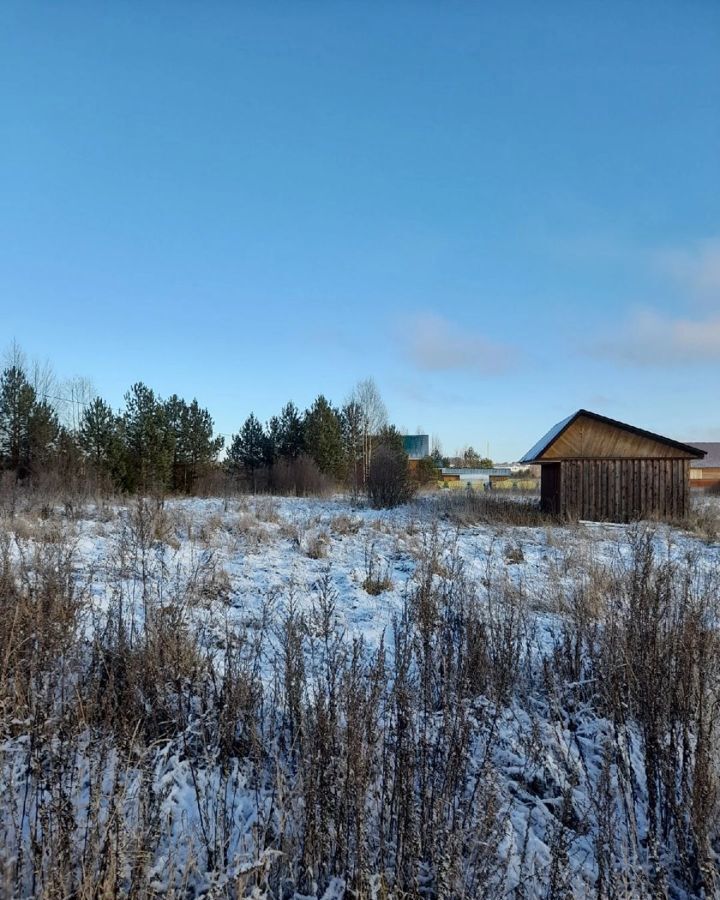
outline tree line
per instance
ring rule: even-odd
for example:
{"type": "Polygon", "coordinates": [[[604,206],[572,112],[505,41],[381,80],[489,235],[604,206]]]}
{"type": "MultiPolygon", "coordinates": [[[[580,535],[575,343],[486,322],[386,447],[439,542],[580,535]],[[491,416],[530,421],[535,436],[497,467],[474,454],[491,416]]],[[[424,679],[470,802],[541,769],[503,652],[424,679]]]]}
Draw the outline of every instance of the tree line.
{"type": "Polygon", "coordinates": [[[387,412],[373,381],[367,380],[359,384],[341,407],[336,407],[321,393],[304,413],[290,400],[277,415],[272,416],[264,427],[252,412],[237,433],[233,435],[228,450],[226,463],[229,471],[237,475],[246,474],[255,490],[260,479],[272,482],[279,472],[300,474],[310,460],[319,474],[336,483],[343,483],[358,491],[368,480],[373,458],[383,448],[382,456],[390,450],[396,454],[403,454],[407,465],[407,457],[404,453],[402,437],[394,426],[388,424],[387,412]]]}
{"type": "Polygon", "coordinates": [[[176,395],[162,401],[149,386],[135,383],[125,395],[124,409],[117,414],[102,398],[96,397],[85,405],[75,427],[62,423],[54,406],[32,383],[22,366],[14,364],[4,369],[0,378],[0,461],[4,470],[13,473],[21,480],[36,477],[51,466],[63,473],[86,472],[106,477],[115,489],[132,492],[157,488],[176,491],[190,491],[199,476],[216,461],[223,446],[223,438],[214,436],[213,417],[194,400],[189,404],[176,395]]]}
{"type": "Polygon", "coordinates": [[[359,383],[342,406],[336,407],[322,394],[303,412],[291,400],[264,424],[251,412],[230,440],[223,459],[224,436],[215,434],[213,418],[194,398],[190,403],[175,394],[164,400],[143,382],[134,383],[125,395],[123,408],[117,412],[99,396],[88,400],[70,424],[62,422],[51,400],[34,384],[18,360],[5,368],[0,377],[0,465],[21,480],[32,479],[51,468],[63,475],[79,474],[96,479],[114,490],[131,493],[152,491],[193,493],[207,476],[223,476],[254,491],[278,489],[297,493],[311,492],[323,479],[326,485],[342,484],[358,492],[392,468],[401,495],[407,492],[407,458],[400,433],[389,423],[386,409],[375,383],[370,379],[359,383]]]}

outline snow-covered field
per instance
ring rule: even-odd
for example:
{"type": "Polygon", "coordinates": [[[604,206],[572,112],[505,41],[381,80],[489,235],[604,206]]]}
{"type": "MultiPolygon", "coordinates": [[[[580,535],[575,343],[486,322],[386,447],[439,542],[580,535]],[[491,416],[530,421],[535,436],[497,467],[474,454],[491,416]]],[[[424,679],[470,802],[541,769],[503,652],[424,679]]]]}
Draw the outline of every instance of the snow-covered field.
{"type": "MultiPolygon", "coordinates": [[[[213,499],[168,500],[163,504],[161,533],[151,535],[145,565],[156,588],[160,581],[186,584],[198,579],[220,576],[221,593],[187,609],[188,614],[203,621],[208,629],[225,629],[227,622],[247,625],[260,620],[268,606],[279,616],[292,598],[300,611],[310,611],[324,575],[328,575],[336,592],[336,622],[349,637],[361,636],[374,647],[402,609],[403,599],[414,586],[417,566],[434,540],[442,557],[458,556],[481,601],[498,578],[507,579],[524,595],[539,632],[551,631],[559,600],[568,596],[580,578],[599,569],[621,566],[632,554],[632,538],[639,526],[584,523],[570,527],[458,526],[440,516],[431,497],[394,510],[375,510],[338,498],[329,500],[260,497],[227,500],[213,499]],[[375,596],[362,586],[372,572],[389,578],[389,586],[375,596]]],[[[128,545],[132,543],[133,509],[122,506],[93,510],[67,527],[76,548],[75,564],[81,576],[92,578],[92,591],[98,608],[106,608],[118,576],[118,559],[124,574],[128,602],[135,604],[139,624],[143,611],[138,601],[137,546],[128,568],[128,545]]],[[[692,555],[695,573],[714,571],[720,561],[720,542],[709,543],[695,535],[662,524],[651,527],[658,557],[682,561],[692,555]]]]}
{"type": "MultiPolygon", "coordinates": [[[[646,778],[650,726],[629,707],[623,715],[609,715],[604,685],[596,685],[600,663],[585,661],[590,643],[611,628],[613,604],[635,603],[631,585],[651,551],[653,572],[669,571],[668,581],[711,616],[720,545],[670,526],[456,524],[430,496],[393,511],[375,511],[338,499],[247,498],[183,499],[24,514],[4,519],[4,591],[15,570],[31,571],[42,554],[61,548],[80,602],[74,645],[90,660],[94,641],[122,622],[128,647],[142,641],[149,621],[167,615],[178,633],[189,634],[215,681],[237,662],[257,680],[263,700],[253,700],[252,740],[233,739],[231,751],[217,749],[212,731],[223,709],[208,681],[208,699],[188,699],[181,728],[149,739],[112,737],[78,705],[54,698],[41,717],[34,700],[13,712],[10,690],[5,692],[0,735],[0,887],[11,893],[62,896],[52,877],[52,856],[60,851],[90,867],[83,887],[108,883],[120,894],[171,896],[340,897],[344,896],[553,897],[717,896],[716,822],[699,837],[686,801],[693,795],[696,706],[707,702],[707,717],[715,716],[715,680],[693,685],[692,709],[652,740],[680,743],[678,789],[664,802],[646,778]],[[323,776],[284,745],[317,734],[349,735],[351,720],[370,704],[372,670],[382,656],[379,696],[362,739],[369,760],[358,808],[368,815],[361,837],[349,808],[309,822],[309,780],[323,776]],[[391,752],[400,758],[398,685],[407,651],[409,671],[413,776],[406,784],[386,760],[391,752]],[[289,646],[294,626],[301,633],[295,656],[305,654],[297,700],[302,738],[294,737],[289,646]],[[443,702],[450,683],[441,647],[422,648],[423,635],[451,642],[464,687],[443,702]],[[344,698],[337,732],[317,717],[335,691],[344,698]],[[112,878],[101,868],[104,840],[124,841],[112,878]],[[384,825],[381,806],[390,795],[413,821],[384,825]],[[355,652],[365,679],[354,695],[348,687],[355,652]],[[61,752],[65,715],[72,719],[71,751],[61,752]],[[454,728],[462,732],[456,761],[444,749],[455,745],[454,728]],[[141,834],[154,839],[141,853],[132,843],[141,834]],[[403,790],[413,794],[407,808],[395,796],[403,790]],[[339,839],[340,820],[347,821],[348,835],[339,839]],[[426,606],[433,623],[423,625],[426,606]]],[[[358,792],[349,736],[347,748],[320,747],[330,766],[346,767],[342,790],[358,792]]],[[[703,791],[714,790],[718,753],[703,758],[703,791]]],[[[706,796],[698,816],[715,816],[716,797],[706,796]]],[[[80,668],[74,662],[62,676],[70,686],[80,668]]],[[[714,723],[707,725],[711,748],[717,743],[714,723]]],[[[13,681],[10,651],[3,678],[13,681]]],[[[617,660],[622,679],[629,660],[617,660]]],[[[187,690],[178,679],[173,698],[187,690]]]]}

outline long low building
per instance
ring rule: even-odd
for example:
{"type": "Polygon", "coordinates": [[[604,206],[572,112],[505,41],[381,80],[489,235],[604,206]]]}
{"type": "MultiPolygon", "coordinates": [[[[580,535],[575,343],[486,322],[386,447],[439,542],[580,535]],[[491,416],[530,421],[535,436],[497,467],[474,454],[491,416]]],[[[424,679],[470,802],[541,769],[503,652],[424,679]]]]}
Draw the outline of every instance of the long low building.
{"type": "Polygon", "coordinates": [[[693,442],[694,447],[705,452],[705,459],[693,459],[690,464],[690,488],[713,488],[720,485],[720,442],[693,442]]]}
{"type": "Polygon", "coordinates": [[[478,468],[456,467],[442,467],[441,471],[443,478],[468,482],[477,481],[489,482],[491,476],[507,475],[511,474],[511,468],[478,468]]]}

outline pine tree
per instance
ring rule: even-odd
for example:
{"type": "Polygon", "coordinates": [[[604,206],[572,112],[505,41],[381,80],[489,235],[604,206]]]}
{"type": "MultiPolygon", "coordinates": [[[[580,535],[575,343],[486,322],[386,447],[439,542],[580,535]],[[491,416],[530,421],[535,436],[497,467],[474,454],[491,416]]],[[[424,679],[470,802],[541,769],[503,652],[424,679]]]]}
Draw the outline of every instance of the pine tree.
{"type": "Polygon", "coordinates": [[[340,414],[331,405],[323,395],[319,395],[306,415],[305,420],[305,441],[307,449],[321,471],[339,479],[343,478],[346,470],[346,462],[343,443],[342,424],[340,414]]]}
{"type": "Polygon", "coordinates": [[[47,466],[57,450],[61,430],[55,411],[49,403],[43,401],[34,404],[28,423],[29,447],[27,466],[29,472],[36,472],[47,466]]]}
{"type": "Polygon", "coordinates": [[[305,431],[302,417],[294,403],[290,401],[283,408],[279,417],[277,440],[277,455],[285,459],[297,459],[305,450],[305,431]]]}
{"type": "Polygon", "coordinates": [[[100,398],[95,398],[83,411],[78,430],[78,442],[86,458],[97,472],[110,474],[119,486],[122,476],[122,444],[119,421],[109,405],[100,398]]]}
{"type": "Polygon", "coordinates": [[[141,383],[135,383],[125,396],[125,409],[123,417],[125,460],[125,485],[130,490],[164,490],[170,486],[174,451],[174,435],[169,425],[164,404],[155,396],[154,391],[141,383]]]}
{"type": "Polygon", "coordinates": [[[281,437],[281,425],[279,417],[273,416],[268,422],[265,429],[265,441],[264,462],[266,466],[270,467],[274,465],[279,456],[279,449],[281,437]]]}
{"type": "Polygon", "coordinates": [[[266,449],[266,438],[259,420],[251,413],[244,423],[239,433],[233,436],[228,453],[228,464],[232,472],[237,475],[245,472],[250,478],[254,492],[257,487],[257,472],[264,464],[266,449]]]}
{"type": "Polygon", "coordinates": [[[220,436],[214,436],[214,422],[208,410],[200,407],[195,398],[187,408],[183,434],[183,443],[185,455],[185,462],[188,467],[189,477],[186,490],[190,490],[199,476],[206,472],[215,462],[224,445],[224,438],[220,436]]]}
{"type": "Polygon", "coordinates": [[[165,412],[169,428],[173,436],[173,446],[172,486],[174,490],[190,491],[199,477],[213,464],[225,441],[221,436],[214,438],[214,422],[208,410],[200,407],[195,398],[189,405],[178,396],[174,395],[165,402],[165,412]]]}
{"type": "Polygon", "coordinates": [[[168,429],[173,437],[173,453],[170,479],[171,489],[176,490],[183,486],[185,475],[183,438],[184,422],[187,411],[187,403],[176,394],[172,394],[164,403],[164,413],[168,429]]]}
{"type": "Polygon", "coordinates": [[[28,382],[22,369],[17,366],[12,366],[4,370],[0,382],[0,451],[2,458],[3,467],[19,472],[23,462],[27,460],[29,449],[29,422],[35,402],[35,392],[28,382]]]}
{"type": "Polygon", "coordinates": [[[475,468],[479,467],[480,460],[479,456],[472,446],[470,446],[465,449],[463,456],[463,466],[471,468],[475,468]]]}
{"type": "Polygon", "coordinates": [[[19,366],[11,366],[5,370],[0,378],[0,455],[3,467],[15,471],[19,477],[24,477],[48,461],[57,446],[60,429],[55,411],[46,401],[38,402],[36,393],[19,366]]]}
{"type": "Polygon", "coordinates": [[[79,433],[60,425],[54,453],[54,461],[59,475],[66,484],[73,478],[82,474],[84,470],[84,455],[79,443],[79,433]]]}
{"type": "Polygon", "coordinates": [[[404,448],[403,436],[394,425],[386,425],[380,429],[375,442],[377,447],[382,446],[399,455],[403,455],[407,461],[408,456],[404,448]]]}

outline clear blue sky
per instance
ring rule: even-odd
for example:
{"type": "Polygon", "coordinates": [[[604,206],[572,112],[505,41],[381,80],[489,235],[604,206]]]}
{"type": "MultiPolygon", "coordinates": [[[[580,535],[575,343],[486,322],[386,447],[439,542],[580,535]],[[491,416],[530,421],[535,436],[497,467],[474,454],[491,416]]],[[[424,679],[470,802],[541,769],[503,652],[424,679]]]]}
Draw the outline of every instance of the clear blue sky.
{"type": "Polygon", "coordinates": [[[339,403],[358,379],[374,376],[397,425],[439,434],[446,453],[469,442],[499,458],[518,457],[553,423],[581,405],[683,439],[720,439],[720,3],[715,0],[529,3],[459,2],[209,2],[5,3],[0,6],[0,332],[6,346],[14,337],[31,356],[50,357],[60,375],[85,374],[115,407],[132,381],[143,380],[164,395],[177,392],[209,407],[221,432],[232,433],[251,410],[265,420],[290,398],[305,407],[321,391],[339,403]]]}

